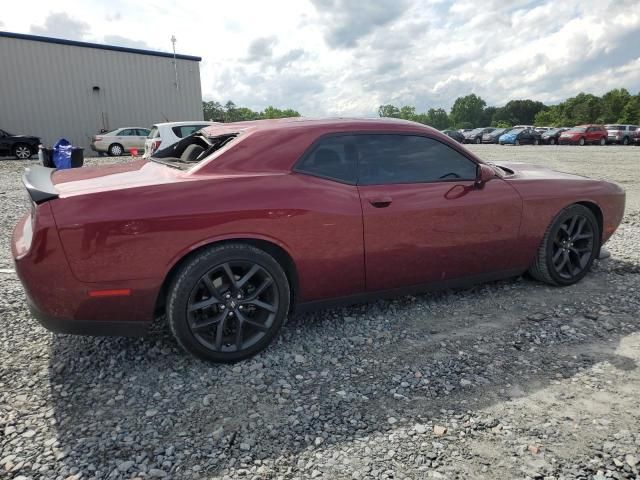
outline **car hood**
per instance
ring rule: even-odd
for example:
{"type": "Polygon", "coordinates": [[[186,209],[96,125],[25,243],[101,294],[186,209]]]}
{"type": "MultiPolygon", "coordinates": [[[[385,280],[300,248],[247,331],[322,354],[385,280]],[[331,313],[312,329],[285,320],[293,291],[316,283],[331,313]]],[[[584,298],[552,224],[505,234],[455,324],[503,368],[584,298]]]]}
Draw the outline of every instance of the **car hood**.
{"type": "Polygon", "coordinates": [[[544,179],[548,180],[555,179],[586,179],[590,180],[588,177],[554,170],[544,166],[517,162],[496,162],[495,165],[505,168],[514,173],[506,175],[505,179],[544,179]]]}
{"type": "Polygon", "coordinates": [[[39,137],[28,135],[14,135],[10,138],[16,139],[31,140],[39,140],[39,137]]]}
{"type": "Polygon", "coordinates": [[[57,170],[52,174],[51,181],[60,198],[83,194],[153,185],[173,182],[179,179],[187,177],[184,172],[146,160],[137,160],[123,164],[117,164],[95,167],[86,167],[74,169],[57,170]]]}

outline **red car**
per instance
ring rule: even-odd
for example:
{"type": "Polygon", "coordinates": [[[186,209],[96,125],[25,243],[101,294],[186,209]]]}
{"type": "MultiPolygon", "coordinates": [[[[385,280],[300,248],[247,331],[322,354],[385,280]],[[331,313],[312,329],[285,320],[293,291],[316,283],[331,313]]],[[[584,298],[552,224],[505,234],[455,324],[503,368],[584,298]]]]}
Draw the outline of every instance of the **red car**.
{"type": "Polygon", "coordinates": [[[56,332],[102,334],[140,334],[163,312],[179,344],[193,354],[213,361],[232,362],[254,354],[269,345],[291,311],[352,302],[396,294],[463,285],[529,273],[552,285],[571,285],[582,278],[622,219],[626,194],[618,185],[523,164],[487,164],[448,136],[421,124],[391,119],[359,120],[319,120],[291,119],[237,123],[207,128],[156,154],[154,158],[122,164],[57,171],[34,166],[26,170],[24,181],[34,204],[15,228],[12,244],[16,267],[32,309],[44,326],[56,332]]]}
{"type": "Polygon", "coordinates": [[[607,144],[608,133],[603,125],[597,125],[589,124],[574,127],[564,132],[559,136],[558,141],[559,145],[566,144],[575,144],[579,145],[592,144],[598,144],[603,146],[607,144]]]}

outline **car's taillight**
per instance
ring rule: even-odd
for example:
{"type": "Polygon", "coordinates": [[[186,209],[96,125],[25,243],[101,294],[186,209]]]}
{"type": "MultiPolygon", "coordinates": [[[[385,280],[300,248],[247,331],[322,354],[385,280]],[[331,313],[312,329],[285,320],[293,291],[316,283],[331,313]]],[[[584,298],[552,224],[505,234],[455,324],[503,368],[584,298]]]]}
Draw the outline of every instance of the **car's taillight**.
{"type": "Polygon", "coordinates": [[[151,154],[154,154],[158,149],[161,143],[161,141],[160,139],[156,139],[154,140],[153,140],[150,151],[151,154]]]}
{"type": "Polygon", "coordinates": [[[94,141],[100,141],[104,138],[99,136],[95,136],[93,137],[94,141]]]}

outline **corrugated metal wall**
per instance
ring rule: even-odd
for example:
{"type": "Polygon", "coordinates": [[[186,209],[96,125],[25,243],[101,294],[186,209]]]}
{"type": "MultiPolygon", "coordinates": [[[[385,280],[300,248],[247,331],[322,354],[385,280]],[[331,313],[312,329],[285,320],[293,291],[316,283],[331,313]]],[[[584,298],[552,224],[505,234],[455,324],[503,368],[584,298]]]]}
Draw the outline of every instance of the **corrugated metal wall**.
{"type": "MultiPolygon", "coordinates": [[[[175,73],[172,58],[50,43],[29,40],[0,37],[0,128],[15,134],[39,135],[47,145],[62,137],[66,138],[76,145],[88,148],[91,136],[106,128],[110,130],[121,127],[149,127],[154,123],[168,121],[199,120],[203,119],[199,61],[177,59],[179,90],[175,85],[175,73]],[[94,91],[93,86],[99,87],[99,91],[94,91]]],[[[88,149],[84,154],[92,154],[88,149]]]]}

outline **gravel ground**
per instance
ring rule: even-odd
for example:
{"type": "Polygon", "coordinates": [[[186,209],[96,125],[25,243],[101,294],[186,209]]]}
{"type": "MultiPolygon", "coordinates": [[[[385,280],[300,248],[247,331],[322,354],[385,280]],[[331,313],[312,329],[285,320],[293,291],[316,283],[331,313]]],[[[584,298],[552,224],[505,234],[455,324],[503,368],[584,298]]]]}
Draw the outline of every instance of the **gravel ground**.
{"type": "MultiPolygon", "coordinates": [[[[462,290],[415,296],[299,316],[289,321],[277,343],[253,359],[231,366],[210,365],[183,355],[162,325],[141,339],[52,336],[29,316],[19,282],[12,273],[0,273],[2,329],[0,333],[0,477],[17,479],[216,478],[274,479],[279,478],[378,479],[453,478],[640,479],[640,224],[640,147],[520,147],[472,146],[484,159],[529,161],[568,171],[617,181],[627,189],[628,208],[624,223],[609,243],[612,259],[596,263],[593,273],[578,285],[562,289],[549,287],[523,277],[462,290]]],[[[26,202],[19,174],[28,162],[0,161],[1,238],[0,269],[12,268],[9,247],[10,232],[26,202]]],[[[89,159],[90,165],[128,159],[89,159]]]]}

